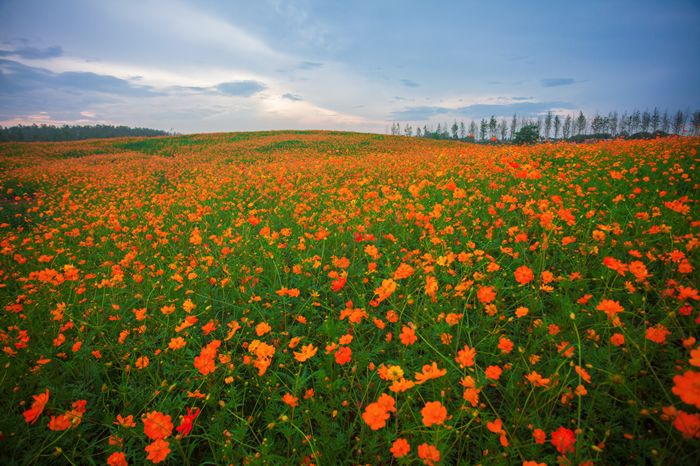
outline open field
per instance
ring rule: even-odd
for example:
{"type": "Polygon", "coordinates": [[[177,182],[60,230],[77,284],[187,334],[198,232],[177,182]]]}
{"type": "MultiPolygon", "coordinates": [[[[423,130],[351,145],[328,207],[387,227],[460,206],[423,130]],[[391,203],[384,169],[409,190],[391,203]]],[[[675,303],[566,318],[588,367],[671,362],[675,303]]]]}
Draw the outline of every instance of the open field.
{"type": "Polygon", "coordinates": [[[693,464],[700,460],[700,275],[700,220],[698,204],[698,138],[603,142],[589,145],[545,144],[528,147],[475,145],[402,137],[332,132],[264,132],[58,143],[0,143],[0,347],[1,386],[0,457],[1,464],[282,464],[594,464],[693,464]]]}

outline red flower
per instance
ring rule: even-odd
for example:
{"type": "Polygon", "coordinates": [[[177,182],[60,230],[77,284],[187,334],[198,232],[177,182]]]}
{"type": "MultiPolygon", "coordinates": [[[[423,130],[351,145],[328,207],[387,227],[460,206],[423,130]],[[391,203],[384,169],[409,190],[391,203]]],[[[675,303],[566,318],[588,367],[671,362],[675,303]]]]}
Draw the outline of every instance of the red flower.
{"type": "Polygon", "coordinates": [[[193,427],[193,422],[198,416],[200,412],[200,408],[195,408],[194,412],[189,408],[187,408],[187,414],[183,418],[180,424],[176,429],[183,437],[188,435],[191,431],[193,427]]]}
{"type": "Polygon", "coordinates": [[[564,455],[570,452],[574,452],[574,446],[576,441],[574,432],[567,428],[563,427],[559,427],[556,431],[552,432],[551,437],[551,442],[556,448],[559,453],[564,455]]]}
{"type": "Polygon", "coordinates": [[[45,405],[49,399],[49,390],[46,388],[45,392],[38,395],[33,395],[34,401],[30,409],[26,410],[23,414],[26,422],[31,424],[36,421],[43,411],[45,405]]]}

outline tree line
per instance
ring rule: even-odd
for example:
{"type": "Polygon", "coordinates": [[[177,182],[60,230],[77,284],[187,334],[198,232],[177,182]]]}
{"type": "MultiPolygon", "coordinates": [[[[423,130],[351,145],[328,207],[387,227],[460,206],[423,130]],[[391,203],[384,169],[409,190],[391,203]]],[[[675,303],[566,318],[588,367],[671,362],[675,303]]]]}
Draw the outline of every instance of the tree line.
{"type": "Polygon", "coordinates": [[[4,127],[0,126],[0,141],[67,141],[100,138],[127,137],[128,136],[144,136],[148,137],[157,136],[166,136],[172,134],[168,132],[160,130],[145,128],[134,128],[126,126],[100,125],[65,125],[61,126],[47,125],[34,125],[21,125],[9,127],[4,127]]]}
{"type": "Polygon", "coordinates": [[[603,139],[613,137],[652,137],[656,135],[700,135],[700,111],[691,112],[680,110],[671,115],[668,111],[660,112],[656,107],[653,111],[613,112],[606,115],[597,114],[592,117],[586,115],[581,111],[576,114],[559,115],[550,111],[536,118],[520,117],[516,114],[509,120],[492,116],[488,119],[483,118],[479,121],[472,120],[468,123],[455,121],[450,125],[446,123],[438,124],[436,128],[431,125],[414,126],[407,122],[402,128],[400,123],[395,122],[391,125],[390,134],[423,137],[437,139],[453,139],[474,142],[516,141],[516,137],[521,130],[526,130],[537,138],[548,140],[581,140],[591,138],[603,139]]]}

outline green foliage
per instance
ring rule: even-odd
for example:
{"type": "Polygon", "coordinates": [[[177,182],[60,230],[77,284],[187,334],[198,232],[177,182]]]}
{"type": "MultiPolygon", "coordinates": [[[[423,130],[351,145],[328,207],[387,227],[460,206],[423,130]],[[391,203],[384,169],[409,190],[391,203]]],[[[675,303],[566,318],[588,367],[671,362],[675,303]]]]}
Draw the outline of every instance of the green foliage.
{"type": "Polygon", "coordinates": [[[523,145],[536,144],[539,140],[539,129],[537,125],[533,124],[529,124],[524,126],[516,132],[513,141],[514,144],[523,145]]]}

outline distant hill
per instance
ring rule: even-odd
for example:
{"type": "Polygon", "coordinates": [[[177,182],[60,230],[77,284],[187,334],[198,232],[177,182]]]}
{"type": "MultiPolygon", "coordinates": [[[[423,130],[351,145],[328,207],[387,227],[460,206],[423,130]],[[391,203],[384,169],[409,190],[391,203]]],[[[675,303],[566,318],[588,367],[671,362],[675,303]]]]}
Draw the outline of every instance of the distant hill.
{"type": "Polygon", "coordinates": [[[125,126],[99,125],[90,126],[72,125],[55,126],[51,125],[35,125],[26,126],[22,125],[10,127],[0,127],[0,141],[68,141],[101,138],[108,138],[134,136],[148,137],[157,136],[166,136],[171,134],[165,131],[146,128],[133,128],[125,126]]]}

